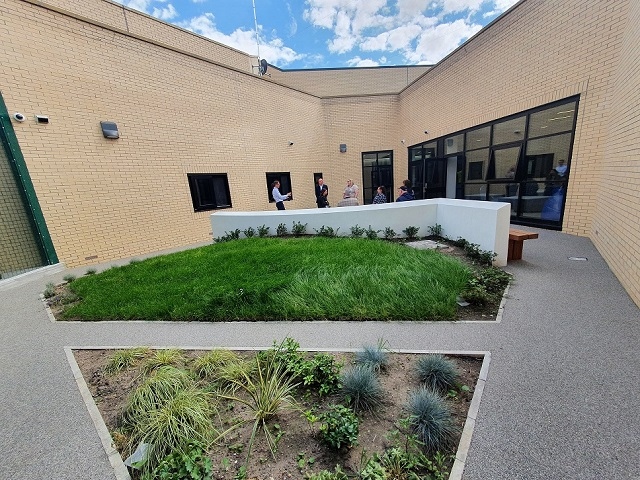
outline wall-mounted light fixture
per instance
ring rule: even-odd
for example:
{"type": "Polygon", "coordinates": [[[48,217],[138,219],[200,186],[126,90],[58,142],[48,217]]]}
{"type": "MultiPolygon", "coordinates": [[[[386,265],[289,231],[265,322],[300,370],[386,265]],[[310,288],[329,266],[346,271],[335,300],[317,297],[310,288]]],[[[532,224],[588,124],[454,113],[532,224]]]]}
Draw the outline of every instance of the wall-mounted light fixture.
{"type": "Polygon", "coordinates": [[[345,153],[347,150],[347,145],[345,144],[340,144],[339,146],[339,150],[341,153],[345,153]]]}
{"type": "Polygon", "coordinates": [[[289,144],[289,146],[293,146],[294,144],[294,142],[290,141],[289,144]]]}
{"type": "Polygon", "coordinates": [[[428,134],[430,133],[426,130],[425,129],[424,134],[428,134]]]}
{"type": "Polygon", "coordinates": [[[119,134],[116,122],[102,121],[100,123],[103,135],[105,138],[114,139],[119,139],[119,134]]]}
{"type": "Polygon", "coordinates": [[[405,144],[405,139],[402,139],[401,142],[403,144],[405,144]]]}
{"type": "Polygon", "coordinates": [[[25,115],[19,112],[15,112],[17,113],[14,113],[13,118],[18,122],[24,122],[26,117],[25,116],[25,115]]]}

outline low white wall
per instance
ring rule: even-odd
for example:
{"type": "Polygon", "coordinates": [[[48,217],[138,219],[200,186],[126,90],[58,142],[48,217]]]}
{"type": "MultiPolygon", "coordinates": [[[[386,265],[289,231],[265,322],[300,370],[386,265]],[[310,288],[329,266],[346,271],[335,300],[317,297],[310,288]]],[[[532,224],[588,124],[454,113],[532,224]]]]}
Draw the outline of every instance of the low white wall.
{"type": "Polygon", "coordinates": [[[322,209],[305,209],[278,211],[237,212],[224,210],[213,213],[211,217],[213,237],[220,237],[237,229],[243,231],[250,227],[257,228],[263,225],[270,227],[269,234],[274,235],[279,224],[284,223],[290,233],[294,222],[306,224],[306,233],[313,235],[323,227],[331,227],[340,236],[350,236],[352,227],[356,225],[366,229],[370,227],[375,230],[381,230],[379,237],[387,226],[391,228],[401,237],[405,235],[401,232],[409,226],[419,227],[418,236],[426,236],[430,234],[429,226],[442,225],[442,235],[451,239],[463,238],[471,243],[478,244],[481,250],[493,251],[497,254],[494,264],[500,266],[507,265],[508,235],[510,220],[510,205],[506,203],[449,199],[433,199],[384,204],[322,209]]]}

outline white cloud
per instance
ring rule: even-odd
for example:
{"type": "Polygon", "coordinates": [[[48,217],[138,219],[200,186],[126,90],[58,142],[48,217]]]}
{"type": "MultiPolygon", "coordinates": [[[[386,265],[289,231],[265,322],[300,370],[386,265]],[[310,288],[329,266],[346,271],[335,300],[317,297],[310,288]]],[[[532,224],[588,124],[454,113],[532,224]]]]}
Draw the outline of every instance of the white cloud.
{"type": "Polygon", "coordinates": [[[510,8],[520,0],[495,0],[494,5],[494,10],[486,12],[482,17],[488,18],[486,17],[496,16],[502,13],[510,8]]]}
{"type": "Polygon", "coordinates": [[[348,66],[353,67],[374,67],[379,66],[379,63],[371,59],[361,59],[360,57],[356,56],[346,62],[348,66]]]}
{"type": "Polygon", "coordinates": [[[407,60],[412,63],[429,64],[436,63],[459,46],[464,41],[472,36],[481,29],[481,25],[467,24],[465,20],[460,19],[450,23],[443,23],[422,32],[417,43],[415,48],[405,50],[404,55],[407,60]]]}
{"type": "MultiPolygon", "coordinates": [[[[229,34],[222,33],[216,28],[214,15],[210,13],[206,13],[202,15],[183,22],[175,23],[179,26],[213,40],[252,55],[258,55],[258,46],[256,40],[255,31],[238,29],[229,34]]],[[[259,53],[261,58],[265,58],[270,63],[275,65],[282,66],[304,57],[296,53],[293,49],[286,47],[281,39],[275,38],[268,41],[260,37],[259,53]]]]}
{"type": "Polygon", "coordinates": [[[196,4],[204,3],[208,0],[192,0],[192,2],[196,4]]]}
{"type": "Polygon", "coordinates": [[[175,18],[178,14],[172,4],[168,4],[167,7],[159,9],[154,7],[152,14],[153,16],[162,20],[167,21],[175,18]]]}
{"type": "Polygon", "coordinates": [[[288,2],[287,4],[286,4],[289,16],[289,37],[294,36],[297,32],[298,24],[297,26],[297,21],[292,11],[291,6],[288,2]]]}

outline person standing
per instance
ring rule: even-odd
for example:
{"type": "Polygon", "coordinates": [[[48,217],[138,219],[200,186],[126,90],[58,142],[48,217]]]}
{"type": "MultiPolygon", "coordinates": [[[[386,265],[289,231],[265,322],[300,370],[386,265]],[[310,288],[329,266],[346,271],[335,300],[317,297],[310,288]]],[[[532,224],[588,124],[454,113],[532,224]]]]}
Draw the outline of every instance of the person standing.
{"type": "Polygon", "coordinates": [[[276,203],[277,210],[285,210],[284,202],[290,198],[291,194],[290,191],[287,195],[282,195],[279,190],[280,182],[276,180],[272,184],[273,189],[272,192],[272,196],[276,203]]]}
{"type": "Polygon", "coordinates": [[[316,187],[316,201],[318,208],[325,208],[329,207],[328,196],[328,186],[324,184],[323,178],[319,178],[316,187]]]}
{"type": "Polygon", "coordinates": [[[396,202],[400,202],[414,200],[414,197],[412,193],[408,191],[407,186],[403,185],[398,188],[400,194],[398,198],[397,197],[396,202]]]}
{"type": "Polygon", "coordinates": [[[386,200],[385,187],[380,185],[377,189],[377,194],[374,196],[372,204],[381,204],[386,203],[387,198],[386,200]]]}

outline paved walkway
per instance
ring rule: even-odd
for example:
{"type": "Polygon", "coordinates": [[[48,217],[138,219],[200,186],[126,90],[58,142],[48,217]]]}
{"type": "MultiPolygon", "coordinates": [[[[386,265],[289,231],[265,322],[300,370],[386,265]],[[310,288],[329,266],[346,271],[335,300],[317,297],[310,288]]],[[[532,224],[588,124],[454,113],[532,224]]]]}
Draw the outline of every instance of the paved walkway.
{"type": "Polygon", "coordinates": [[[69,270],[8,287],[0,285],[0,453],[0,479],[114,479],[114,474],[76,385],[62,347],[69,346],[187,346],[269,347],[275,339],[293,336],[305,348],[358,348],[384,337],[393,348],[433,350],[489,350],[493,355],[463,478],[469,480],[528,479],[640,479],[640,361],[640,313],[588,239],[539,229],[540,239],[525,242],[523,261],[512,263],[505,269],[515,275],[500,324],[450,323],[284,323],[278,324],[52,323],[38,297],[47,282],[60,280],[69,270]],[[588,261],[572,261],[567,257],[586,257],[588,261]]]}

